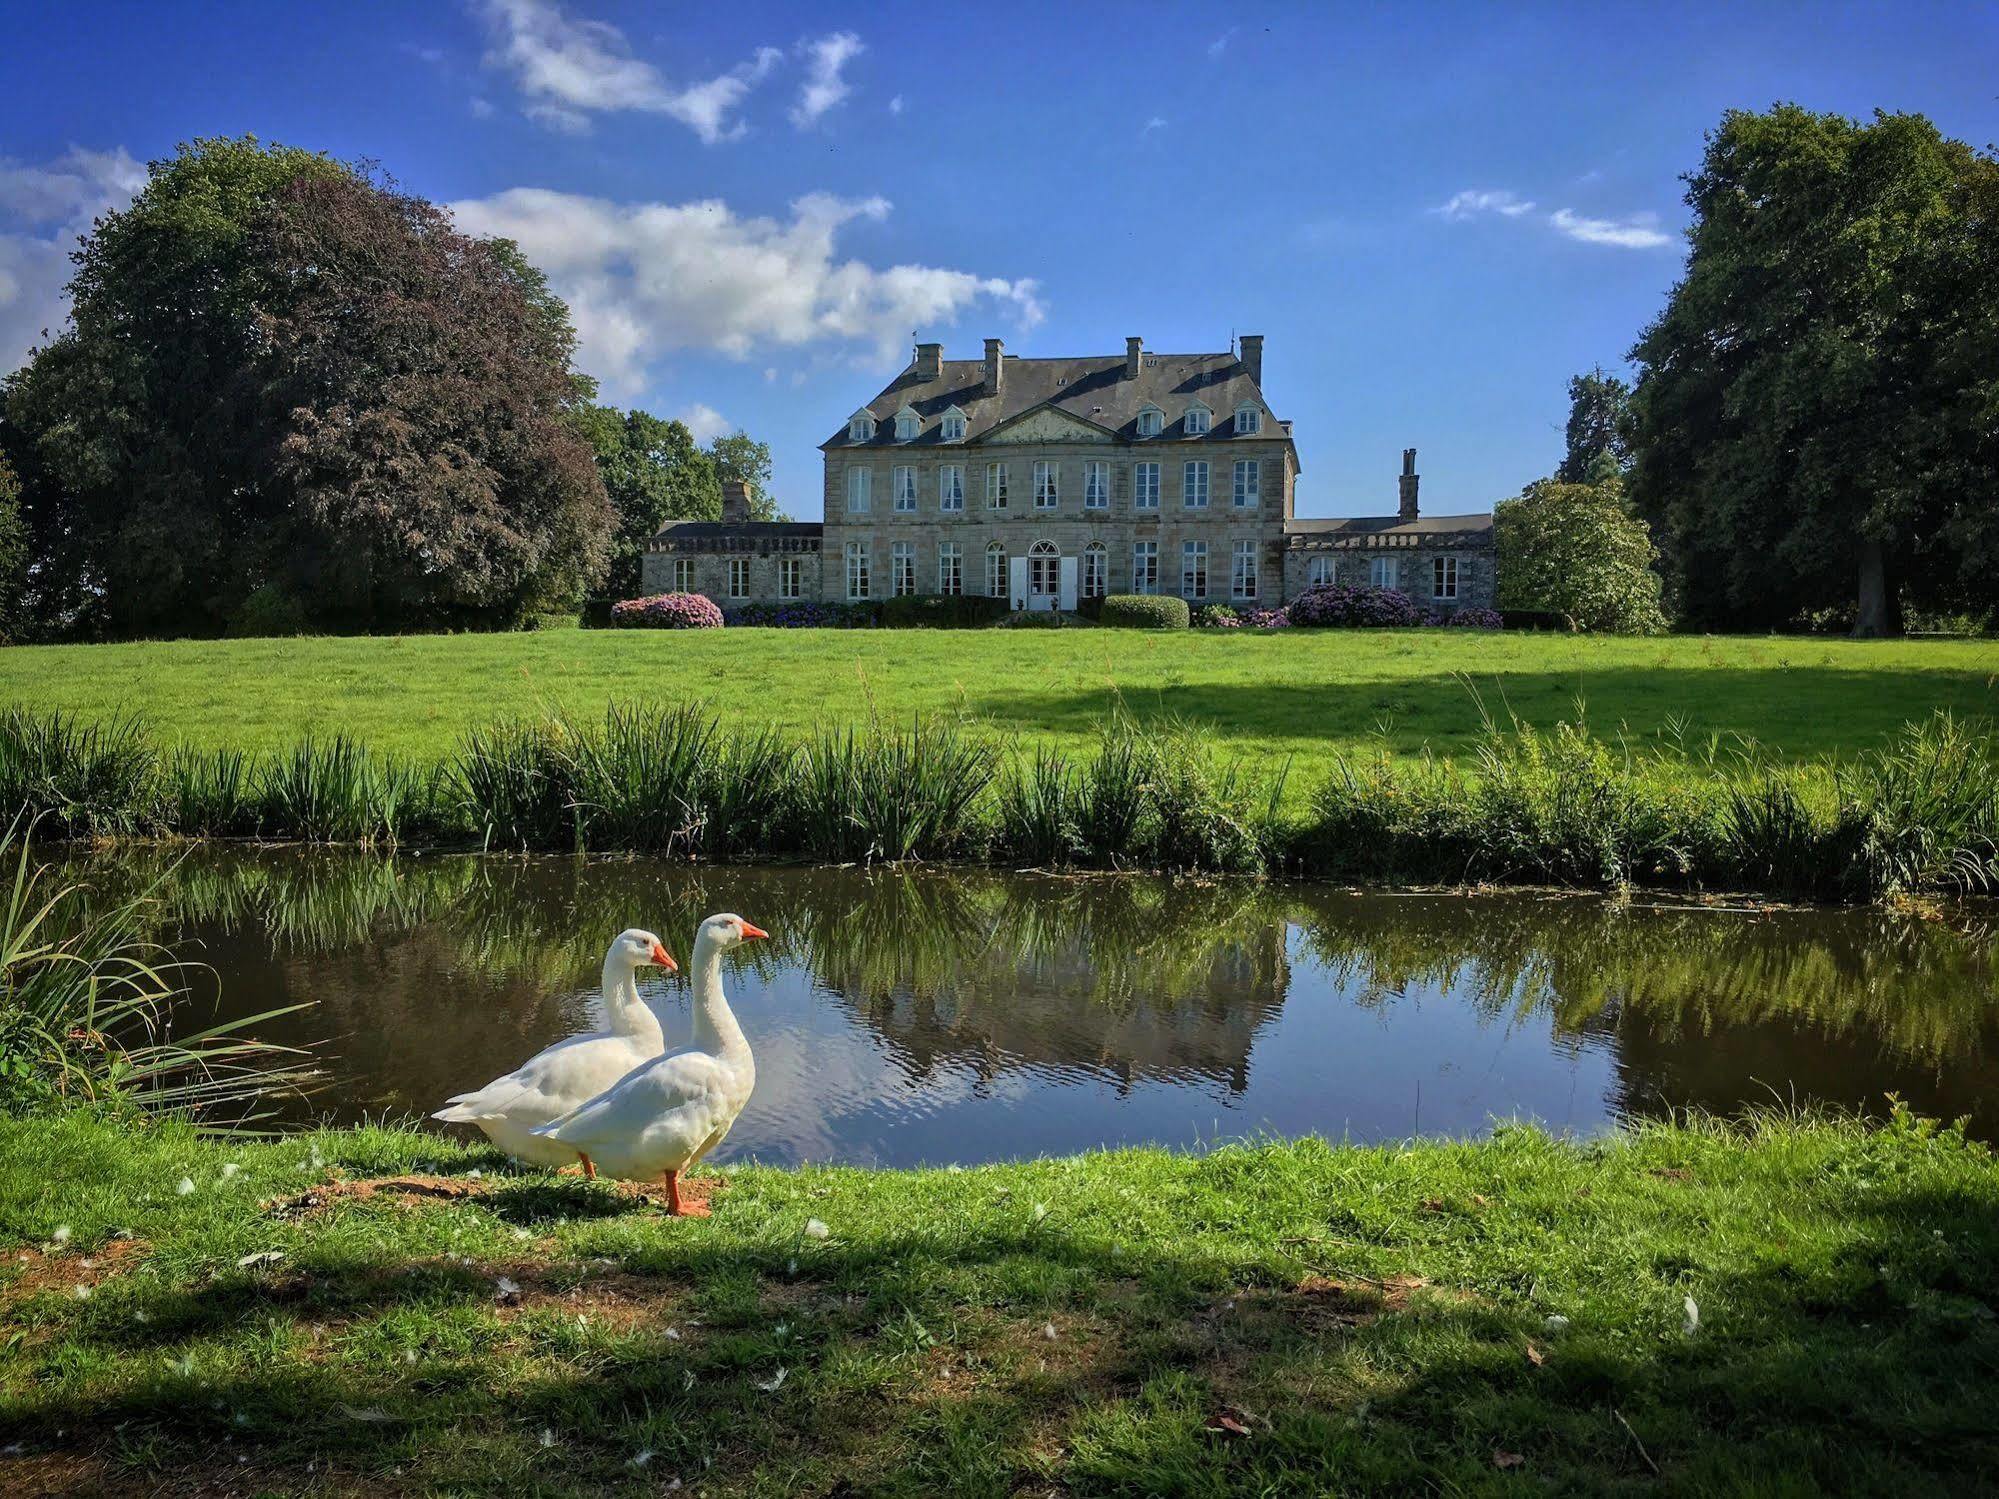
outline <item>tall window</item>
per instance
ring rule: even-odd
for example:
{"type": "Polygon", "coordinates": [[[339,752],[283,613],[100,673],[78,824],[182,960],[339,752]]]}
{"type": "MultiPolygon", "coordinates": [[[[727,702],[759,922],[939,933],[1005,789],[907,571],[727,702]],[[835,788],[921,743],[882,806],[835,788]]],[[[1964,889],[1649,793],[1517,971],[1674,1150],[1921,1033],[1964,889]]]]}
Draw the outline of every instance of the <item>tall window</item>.
{"type": "Polygon", "coordinates": [[[940,544],[938,556],[939,594],[955,596],[963,593],[962,546],[959,542],[945,542],[940,544]]]}
{"type": "Polygon", "coordinates": [[[1260,461],[1253,459],[1237,460],[1233,465],[1233,503],[1236,508],[1255,508],[1260,499],[1260,461]]]}
{"type": "Polygon", "coordinates": [[[1333,581],[1334,571],[1333,558],[1318,555],[1309,560],[1307,572],[1307,587],[1318,587],[1330,585],[1333,581]]]}
{"type": "Polygon", "coordinates": [[[1107,462],[1091,460],[1085,464],[1085,508],[1101,510],[1110,507],[1110,470],[1107,462]]]}
{"type": "Polygon", "coordinates": [[[1040,597],[1055,597],[1059,592],[1060,554],[1052,542],[1038,541],[1030,547],[1028,557],[1030,594],[1040,597]]]}
{"type": "Polygon", "coordinates": [[[1242,539],[1234,542],[1232,551],[1231,594],[1236,599],[1254,599],[1258,592],[1258,572],[1255,540],[1242,539]]]}
{"type": "Polygon", "coordinates": [[[850,512],[865,513],[871,509],[871,470],[864,468],[848,470],[847,507],[850,512]]]}
{"type": "Polygon", "coordinates": [[[1458,598],[1459,586],[1459,562],[1455,557],[1438,557],[1433,559],[1432,570],[1433,598],[1440,601],[1450,601],[1458,598]]]}
{"type": "Polygon", "coordinates": [[[1008,559],[1004,546],[996,541],[988,544],[986,555],[986,570],[987,592],[989,597],[1004,598],[1009,596],[1008,577],[1008,559]]]}
{"type": "Polygon", "coordinates": [[[1184,432],[1190,436],[1206,435],[1210,430],[1211,422],[1211,413],[1207,407],[1196,404],[1188,409],[1184,417],[1184,432]]]}
{"type": "Polygon", "coordinates": [[[1205,461],[1194,461],[1183,464],[1183,507],[1190,509],[1206,509],[1209,503],[1210,465],[1205,461]]]}
{"type": "Polygon", "coordinates": [[[781,599],[794,600],[802,596],[802,563],[798,557],[783,557],[778,560],[778,594],[781,599]]]}
{"type": "Polygon", "coordinates": [[[1141,510],[1158,510],[1160,502],[1160,465],[1156,462],[1141,462],[1134,466],[1134,508],[1141,510]]]}
{"type": "Polygon", "coordinates": [[[1005,510],[1008,506],[1008,465],[1002,461],[987,464],[985,496],[987,507],[994,510],[1005,510]]]}
{"type": "Polygon", "coordinates": [[[741,600],[749,597],[749,575],[750,565],[748,557],[731,557],[728,563],[728,581],[727,586],[728,598],[741,600]]]}
{"type": "Polygon", "coordinates": [[[1396,589],[1399,585],[1398,559],[1391,557],[1375,557],[1370,560],[1370,583],[1377,588],[1388,589],[1396,589]]]}
{"type": "Polygon", "coordinates": [[[1239,435],[1256,435],[1260,430],[1260,411],[1253,405],[1245,404],[1237,409],[1235,416],[1235,432],[1239,435]]]}
{"type": "Polygon", "coordinates": [[[917,507],[916,499],[917,487],[916,469],[912,466],[898,466],[893,469],[894,510],[898,512],[914,512],[917,507]]]}
{"type": "Polygon", "coordinates": [[[962,465],[945,465],[939,469],[939,490],[940,510],[948,512],[962,511],[964,507],[964,476],[962,465]]]}
{"type": "Polygon", "coordinates": [[[674,559],[672,571],[673,583],[673,592],[689,592],[693,590],[694,582],[694,564],[692,558],[682,557],[674,559]]]}
{"type": "Polygon", "coordinates": [[[1132,590],[1138,594],[1156,594],[1159,590],[1158,542],[1154,541],[1139,541],[1134,544],[1132,590]]]}
{"type": "Polygon", "coordinates": [[[1207,573],[1208,549],[1206,541],[1188,541],[1183,543],[1182,574],[1182,597],[1191,600],[1205,599],[1207,592],[1207,573]]]}
{"type": "Polygon", "coordinates": [[[871,589],[869,548],[866,542],[848,542],[845,547],[847,594],[848,600],[863,600],[869,598],[871,589]]]}
{"type": "Polygon", "coordinates": [[[1035,509],[1055,509],[1059,503],[1059,466],[1055,461],[1044,460],[1033,463],[1033,504],[1035,509]]]}
{"type": "Polygon", "coordinates": [[[1107,551],[1101,543],[1090,543],[1083,552],[1082,595],[1089,598],[1102,597],[1107,593],[1108,586],[1107,569],[1107,551]]]}
{"type": "Polygon", "coordinates": [[[1139,411],[1137,422],[1137,436],[1141,438],[1158,437],[1163,429],[1164,414],[1158,407],[1148,406],[1139,411]]]}
{"type": "Polygon", "coordinates": [[[899,597],[914,594],[916,590],[915,575],[915,550],[913,542],[899,541],[892,544],[891,553],[892,574],[891,579],[892,596],[899,597]]]}

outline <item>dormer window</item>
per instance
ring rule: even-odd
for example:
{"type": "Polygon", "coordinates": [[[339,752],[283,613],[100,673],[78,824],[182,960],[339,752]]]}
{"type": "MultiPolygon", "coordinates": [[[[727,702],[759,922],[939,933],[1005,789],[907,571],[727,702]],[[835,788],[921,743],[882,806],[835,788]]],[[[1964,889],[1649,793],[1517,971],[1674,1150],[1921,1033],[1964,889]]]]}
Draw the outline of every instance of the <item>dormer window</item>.
{"type": "Polygon", "coordinates": [[[848,432],[849,440],[855,442],[865,442],[871,440],[875,434],[876,422],[870,413],[864,410],[855,412],[850,418],[848,432]]]}
{"type": "Polygon", "coordinates": [[[965,413],[954,405],[945,412],[941,420],[940,431],[941,439],[945,441],[962,441],[965,437],[967,421],[965,413]]]}
{"type": "Polygon", "coordinates": [[[1240,435],[1256,435],[1260,430],[1261,421],[1259,408],[1249,403],[1244,403],[1235,411],[1235,434],[1240,435]]]}
{"type": "Polygon", "coordinates": [[[1164,423],[1164,412],[1159,408],[1149,404],[1139,410],[1137,421],[1137,436],[1141,438],[1158,437],[1162,431],[1164,423]]]}
{"type": "Polygon", "coordinates": [[[895,436],[897,441],[908,441],[917,437],[921,428],[921,419],[912,408],[905,406],[895,416],[895,436]]]}
{"type": "Polygon", "coordinates": [[[1211,429],[1212,410],[1198,403],[1189,407],[1184,416],[1184,432],[1190,436],[1206,435],[1211,429]]]}

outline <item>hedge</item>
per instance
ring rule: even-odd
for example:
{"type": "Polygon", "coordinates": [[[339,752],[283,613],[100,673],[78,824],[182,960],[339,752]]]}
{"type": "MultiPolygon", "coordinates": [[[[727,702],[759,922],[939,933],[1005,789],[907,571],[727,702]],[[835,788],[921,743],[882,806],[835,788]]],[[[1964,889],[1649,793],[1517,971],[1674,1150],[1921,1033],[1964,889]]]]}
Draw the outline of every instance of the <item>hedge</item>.
{"type": "Polygon", "coordinates": [[[1005,618],[1009,611],[1008,599],[976,595],[921,594],[900,596],[881,601],[880,620],[883,625],[895,627],[968,628],[991,625],[1005,618]]]}
{"type": "Polygon", "coordinates": [[[1190,622],[1190,611],[1185,599],[1163,595],[1111,595],[1104,598],[1100,614],[1100,622],[1107,626],[1159,629],[1187,628],[1190,622]]]}

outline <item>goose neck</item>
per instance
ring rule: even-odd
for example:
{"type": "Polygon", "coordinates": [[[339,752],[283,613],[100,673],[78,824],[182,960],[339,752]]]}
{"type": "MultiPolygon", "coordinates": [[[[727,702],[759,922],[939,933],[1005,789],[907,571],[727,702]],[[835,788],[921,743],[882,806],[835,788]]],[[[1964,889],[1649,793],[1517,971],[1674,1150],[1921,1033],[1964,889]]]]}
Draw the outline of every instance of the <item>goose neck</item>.
{"type": "Polygon", "coordinates": [[[664,1035],[657,1016],[639,995],[636,979],[636,967],[614,951],[606,955],[601,974],[601,986],[612,1032],[649,1042],[657,1049],[664,1048],[664,1035]]]}
{"type": "Polygon", "coordinates": [[[747,1050],[747,1041],[727,1002],[722,985],[722,947],[704,932],[697,940],[689,966],[693,993],[693,1034],[695,1048],[718,1055],[747,1050]]]}

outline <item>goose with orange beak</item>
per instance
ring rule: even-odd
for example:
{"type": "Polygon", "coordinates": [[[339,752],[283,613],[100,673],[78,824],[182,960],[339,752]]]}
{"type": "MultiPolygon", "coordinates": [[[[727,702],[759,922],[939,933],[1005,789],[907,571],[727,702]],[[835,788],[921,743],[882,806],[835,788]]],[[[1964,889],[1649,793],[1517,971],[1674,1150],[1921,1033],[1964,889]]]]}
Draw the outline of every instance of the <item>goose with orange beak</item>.
{"type": "Polygon", "coordinates": [[[602,965],[602,992],[608,1015],[607,1030],[571,1036],[544,1049],[519,1067],[476,1090],[453,1097],[432,1118],[475,1125],[502,1151],[527,1163],[552,1167],[580,1165],[588,1176],[597,1174],[592,1157],[534,1133],[537,1129],[595,1097],[639,1065],[666,1051],[660,1020],[637,991],[637,970],[648,965],[674,971],[678,967],[655,934],[641,929],[628,929],[613,940],[602,965]]]}
{"type": "Polygon", "coordinates": [[[670,1214],[683,1215],[678,1177],[720,1145],[753,1092],[756,1070],[749,1045],[722,992],[722,955],[748,941],[769,935],[734,913],[707,917],[698,929],[689,969],[693,992],[693,1044],[652,1058],[570,1113],[536,1129],[534,1134],[595,1162],[600,1171],[625,1179],[664,1182],[670,1214]]]}

